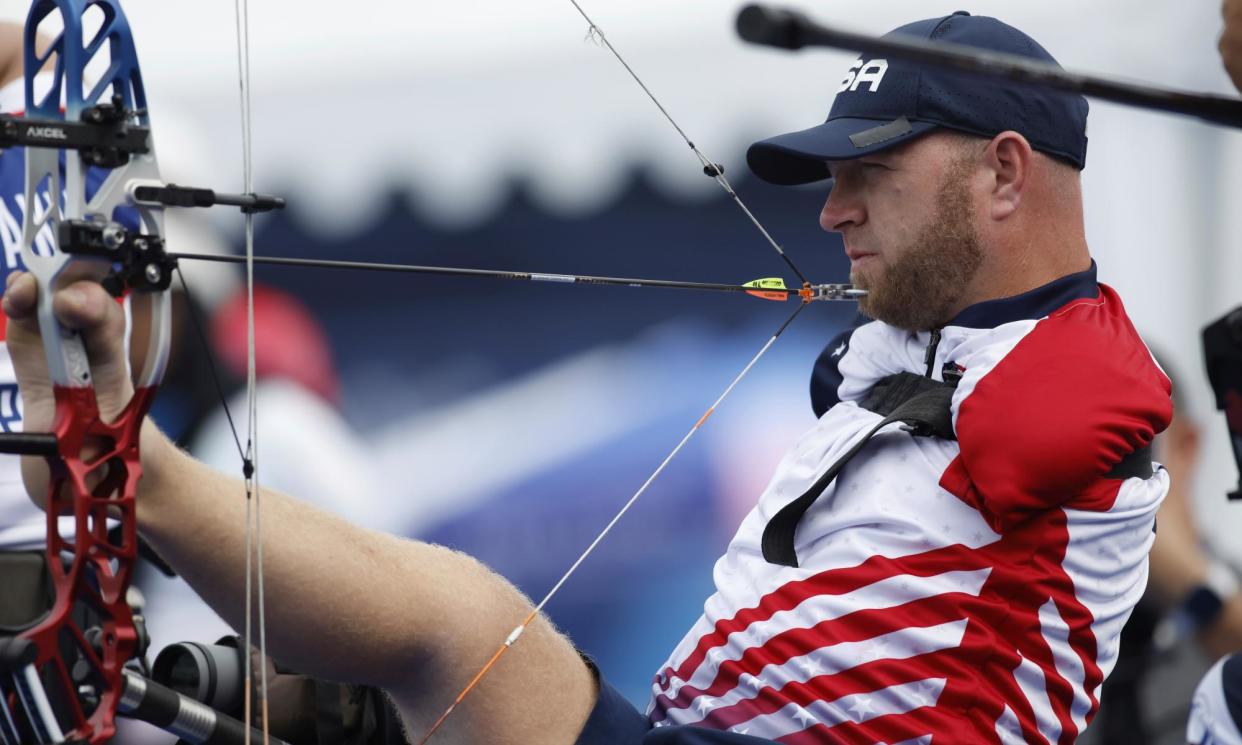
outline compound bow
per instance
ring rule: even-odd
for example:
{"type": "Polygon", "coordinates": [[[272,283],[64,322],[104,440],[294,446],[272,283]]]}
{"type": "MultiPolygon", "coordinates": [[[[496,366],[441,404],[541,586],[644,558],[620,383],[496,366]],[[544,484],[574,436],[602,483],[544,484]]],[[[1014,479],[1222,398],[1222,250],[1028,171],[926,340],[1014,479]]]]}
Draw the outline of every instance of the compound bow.
{"type": "Polygon", "coordinates": [[[47,494],[47,561],[55,598],[49,613],[19,637],[0,640],[0,742],[8,744],[77,742],[98,745],[113,738],[117,709],[139,706],[146,691],[137,675],[125,669],[140,649],[140,633],[126,598],[139,543],[134,497],[142,473],[139,449],[140,429],[164,373],[170,347],[170,281],[175,263],[163,250],[163,208],[232,203],[253,211],[283,206],[279,199],[252,195],[226,195],[162,183],[150,131],[143,83],[128,22],[116,0],[37,0],[30,9],[24,34],[25,117],[4,116],[0,145],[26,147],[22,260],[39,286],[38,318],[56,403],[51,433],[9,435],[0,444],[6,452],[45,456],[52,473],[47,494]],[[132,399],[109,422],[101,415],[82,338],[60,324],[53,313],[52,293],[64,284],[87,278],[97,279],[114,294],[132,293],[150,295],[150,334],[143,367],[137,378],[132,399]],[[38,32],[45,23],[62,27],[46,51],[38,51],[38,32]],[[101,78],[88,82],[87,67],[98,60],[106,62],[101,78]],[[61,533],[60,516],[73,516],[73,537],[61,533]],[[97,30],[87,32],[88,10],[101,21],[97,30]],[[43,88],[40,70],[52,68],[50,86],[43,88]]]}

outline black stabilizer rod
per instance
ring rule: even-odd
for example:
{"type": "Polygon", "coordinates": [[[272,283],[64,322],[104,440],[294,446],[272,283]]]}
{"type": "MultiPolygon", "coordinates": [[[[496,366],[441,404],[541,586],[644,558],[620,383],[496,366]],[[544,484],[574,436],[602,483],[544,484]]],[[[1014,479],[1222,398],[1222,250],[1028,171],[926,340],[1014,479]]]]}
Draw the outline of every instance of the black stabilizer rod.
{"type": "Polygon", "coordinates": [[[269,743],[273,745],[289,745],[275,736],[265,740],[262,732],[182,694],[127,669],[124,673],[125,686],[117,711],[129,717],[147,722],[176,735],[190,745],[245,745],[247,728],[253,743],[269,743]]]}
{"type": "Polygon", "coordinates": [[[48,457],[55,457],[59,455],[57,440],[54,434],[40,433],[0,433],[0,454],[32,455],[48,457]]]}
{"type": "Polygon", "coordinates": [[[825,47],[891,56],[977,75],[1056,89],[1141,108],[1198,117],[1210,123],[1242,129],[1242,99],[1218,95],[1184,92],[1141,83],[1067,71],[1058,66],[1015,55],[990,51],[964,45],[890,36],[882,38],[837,29],[817,23],[797,11],[751,3],[738,13],[736,25],[740,38],[753,43],[793,50],[809,47],[825,47]]]}
{"type": "Polygon", "coordinates": [[[216,192],[212,189],[180,186],[173,184],[167,184],[162,186],[146,185],[139,186],[134,189],[134,199],[140,203],[158,204],[165,206],[192,208],[204,208],[219,205],[238,206],[244,213],[257,213],[283,209],[287,206],[284,199],[277,196],[261,194],[233,194],[216,192]]]}
{"type": "Polygon", "coordinates": [[[37,649],[32,641],[15,636],[9,637],[0,637],[0,673],[12,673],[35,662],[37,657],[37,649]]]}

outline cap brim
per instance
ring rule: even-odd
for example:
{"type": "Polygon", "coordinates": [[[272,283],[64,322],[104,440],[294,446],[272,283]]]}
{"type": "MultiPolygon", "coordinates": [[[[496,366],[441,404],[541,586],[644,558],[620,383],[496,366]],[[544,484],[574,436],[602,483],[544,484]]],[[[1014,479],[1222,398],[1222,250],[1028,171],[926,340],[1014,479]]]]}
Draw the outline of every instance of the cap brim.
{"type": "Polygon", "coordinates": [[[848,160],[883,151],[906,143],[936,128],[936,123],[899,120],[904,126],[893,127],[898,122],[861,118],[837,118],[808,129],[780,135],[751,144],[747,153],[747,165],[761,180],[780,185],[792,185],[810,183],[830,178],[826,160],[848,160]]]}

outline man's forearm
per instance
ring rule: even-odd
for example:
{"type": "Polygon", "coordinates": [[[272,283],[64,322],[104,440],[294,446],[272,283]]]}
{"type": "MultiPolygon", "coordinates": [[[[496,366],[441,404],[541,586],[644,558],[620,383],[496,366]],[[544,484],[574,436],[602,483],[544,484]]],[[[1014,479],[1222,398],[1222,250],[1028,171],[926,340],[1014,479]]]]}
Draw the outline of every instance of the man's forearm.
{"type": "MultiPolygon", "coordinates": [[[[262,492],[268,651],[283,663],[313,676],[383,686],[399,705],[405,725],[413,732],[426,732],[532,608],[528,600],[510,584],[473,559],[446,549],[367,531],[273,491],[262,492]]],[[[136,499],[140,530],[205,599],[235,626],[244,626],[245,498],[241,482],[213,471],[180,452],[148,420],[142,429],[142,475],[136,499]]],[[[596,697],[593,676],[570,642],[541,617],[534,617],[519,643],[487,677],[469,707],[463,707],[438,736],[443,743],[573,743],[596,697]]],[[[134,394],[123,342],[125,323],[120,307],[97,283],[84,279],[60,289],[51,303],[59,321],[83,334],[100,415],[113,420],[134,394]]],[[[2,302],[9,319],[6,342],[20,383],[29,431],[48,431],[55,417],[55,398],[36,314],[39,286],[31,274],[10,273],[2,302]]],[[[47,494],[49,469],[41,458],[22,459],[23,478],[30,495],[47,494]]]]}
{"type": "MultiPolygon", "coordinates": [[[[316,677],[382,687],[394,697],[409,732],[425,732],[531,608],[529,601],[508,582],[471,557],[448,549],[363,529],[277,491],[262,490],[265,604],[268,653],[285,665],[316,677]]],[[[154,547],[218,613],[239,629],[245,622],[244,484],[213,470],[177,450],[149,424],[143,442],[145,472],[138,496],[139,527],[154,547]]],[[[594,700],[594,681],[571,644],[543,617],[536,619],[502,664],[489,675],[469,712],[454,718],[441,739],[448,745],[475,743],[573,742],[594,700]]]]}
{"type": "MultiPolygon", "coordinates": [[[[362,529],[277,491],[262,490],[264,569],[269,652],[284,664],[318,676],[395,688],[414,686],[413,668],[425,673],[463,661],[446,658],[456,646],[448,636],[503,639],[524,613],[523,598],[500,578],[472,558],[451,550],[362,529]]],[[[245,496],[242,481],[218,473],[172,447],[160,436],[158,460],[148,467],[138,499],[141,532],[211,606],[239,630],[245,620],[245,496]]]]}

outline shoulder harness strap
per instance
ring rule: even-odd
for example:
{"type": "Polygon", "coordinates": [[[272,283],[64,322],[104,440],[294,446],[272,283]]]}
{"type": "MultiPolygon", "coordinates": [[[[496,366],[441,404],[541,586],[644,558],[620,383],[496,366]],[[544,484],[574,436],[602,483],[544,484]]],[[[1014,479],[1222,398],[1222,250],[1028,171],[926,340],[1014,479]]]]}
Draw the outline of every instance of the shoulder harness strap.
{"type": "MultiPolygon", "coordinates": [[[[847,464],[885,426],[898,422],[904,423],[904,430],[915,436],[934,437],[950,440],[956,439],[952,424],[951,400],[960,376],[955,367],[946,364],[944,382],[907,372],[903,372],[881,379],[860,406],[885,417],[843,455],[804,493],[781,509],[768,523],[764,530],[761,544],[764,558],[770,563],[794,567],[799,566],[795,549],[795,532],[803,516],[847,464]]],[[[1123,458],[1103,477],[1112,479],[1149,478],[1153,475],[1152,449],[1149,445],[1137,449],[1123,458]]]]}
{"type": "Polygon", "coordinates": [[[801,518],[850,460],[885,426],[898,422],[904,423],[904,430],[915,436],[937,437],[954,440],[950,402],[960,375],[946,375],[945,383],[906,371],[884,378],[878,382],[860,406],[885,417],[831,466],[805,493],[782,508],[766,525],[762,538],[762,550],[765,559],[770,563],[794,567],[799,566],[795,549],[795,533],[801,518]]]}

